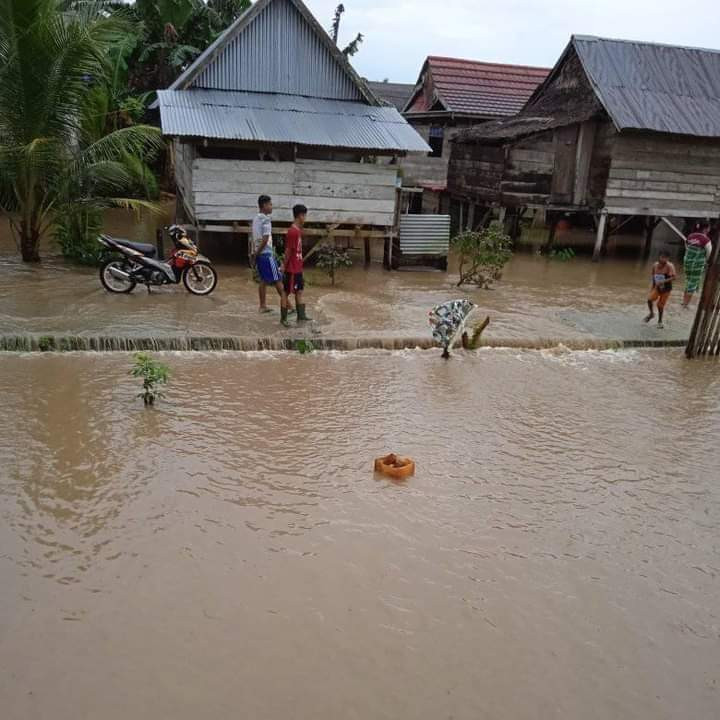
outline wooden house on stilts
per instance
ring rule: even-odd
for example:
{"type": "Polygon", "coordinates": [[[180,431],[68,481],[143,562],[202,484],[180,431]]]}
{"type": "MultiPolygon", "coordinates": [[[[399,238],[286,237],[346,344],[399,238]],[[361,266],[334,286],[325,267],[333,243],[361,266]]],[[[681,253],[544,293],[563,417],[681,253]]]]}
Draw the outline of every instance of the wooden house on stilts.
{"type": "Polygon", "coordinates": [[[463,131],[455,140],[451,155],[448,190],[451,196],[472,207],[475,219],[491,208],[500,208],[506,217],[519,217],[527,208],[547,211],[552,239],[555,220],[563,213],[584,213],[594,218],[596,231],[594,258],[598,259],[603,249],[612,215],[615,228],[635,215],[644,218],[645,239],[648,249],[654,227],[663,220],[680,234],[676,219],[713,218],[720,216],[720,52],[655,44],[574,36],[556,65],[519,114],[509,119],[488,123],[463,131]]]}
{"type": "Polygon", "coordinates": [[[303,202],[310,210],[308,235],[364,239],[367,254],[371,238],[390,240],[397,224],[398,157],[410,152],[428,152],[430,148],[394,107],[379,100],[353,69],[301,0],[259,0],[206,49],[170,88],[157,92],[163,133],[173,141],[179,216],[200,231],[249,232],[249,222],[257,211],[258,194],[273,196],[275,221],[290,223],[292,205],[303,202]]]}

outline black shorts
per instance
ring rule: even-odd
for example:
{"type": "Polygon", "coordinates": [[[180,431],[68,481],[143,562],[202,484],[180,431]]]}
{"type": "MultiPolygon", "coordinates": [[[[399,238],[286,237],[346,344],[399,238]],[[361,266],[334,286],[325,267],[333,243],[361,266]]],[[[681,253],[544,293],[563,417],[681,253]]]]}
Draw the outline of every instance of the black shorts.
{"type": "Polygon", "coordinates": [[[289,295],[294,293],[304,291],[304,284],[303,273],[291,273],[285,272],[284,274],[283,281],[285,292],[289,295]]]}

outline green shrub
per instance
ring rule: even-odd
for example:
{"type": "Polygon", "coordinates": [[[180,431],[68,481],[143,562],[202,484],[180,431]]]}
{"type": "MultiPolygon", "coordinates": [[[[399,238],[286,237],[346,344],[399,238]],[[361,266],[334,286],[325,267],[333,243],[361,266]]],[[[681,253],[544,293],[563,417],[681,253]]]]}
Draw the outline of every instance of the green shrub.
{"type": "Polygon", "coordinates": [[[502,277],[502,269],[512,256],[512,238],[503,232],[502,227],[499,223],[492,223],[489,227],[479,232],[467,231],[461,233],[452,239],[452,245],[459,258],[459,271],[460,277],[457,285],[473,284],[486,289],[495,281],[502,277]]]}
{"type": "Polygon", "coordinates": [[[141,397],[146,405],[153,405],[156,399],[164,396],[157,386],[167,384],[169,379],[170,373],[169,368],[165,365],[156,361],[146,353],[135,353],[135,364],[129,373],[134,377],[139,377],[143,379],[142,392],[136,397],[141,397]]]}
{"type": "Polygon", "coordinates": [[[78,206],[68,206],[66,212],[59,216],[54,233],[55,238],[64,257],[79,264],[86,265],[100,265],[104,254],[104,247],[96,240],[102,229],[102,212],[97,209],[78,206]]]}
{"type": "Polygon", "coordinates": [[[301,339],[297,341],[295,347],[297,351],[301,354],[306,354],[314,352],[315,348],[313,344],[310,340],[301,339]]]}
{"type": "Polygon", "coordinates": [[[330,242],[326,242],[322,244],[317,252],[317,267],[325,271],[330,278],[332,286],[335,285],[337,271],[342,268],[346,268],[352,266],[352,261],[347,251],[336,247],[334,243],[330,242]]]}
{"type": "Polygon", "coordinates": [[[51,336],[41,336],[38,341],[38,348],[43,352],[55,351],[55,338],[51,336]]]}
{"type": "Polygon", "coordinates": [[[558,248],[550,251],[549,256],[550,259],[555,260],[562,262],[566,262],[570,261],[576,257],[575,251],[571,248],[558,248]]]}

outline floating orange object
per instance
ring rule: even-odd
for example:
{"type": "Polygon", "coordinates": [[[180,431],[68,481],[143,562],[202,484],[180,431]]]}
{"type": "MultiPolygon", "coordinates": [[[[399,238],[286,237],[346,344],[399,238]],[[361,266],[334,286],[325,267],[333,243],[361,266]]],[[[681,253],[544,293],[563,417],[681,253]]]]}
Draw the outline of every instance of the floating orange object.
{"type": "Polygon", "coordinates": [[[409,458],[402,458],[392,453],[374,460],[374,468],[376,472],[380,472],[396,479],[402,479],[414,475],[415,469],[415,462],[409,458]]]}

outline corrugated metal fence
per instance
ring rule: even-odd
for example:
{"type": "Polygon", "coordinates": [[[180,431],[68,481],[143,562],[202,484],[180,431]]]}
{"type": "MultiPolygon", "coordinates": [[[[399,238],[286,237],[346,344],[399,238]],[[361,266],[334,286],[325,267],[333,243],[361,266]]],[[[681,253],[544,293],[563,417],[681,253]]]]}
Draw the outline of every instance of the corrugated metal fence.
{"type": "Polygon", "coordinates": [[[447,256],[449,251],[450,227],[450,215],[414,214],[405,214],[400,217],[399,237],[400,241],[400,249],[403,256],[414,255],[424,255],[447,256]]]}

